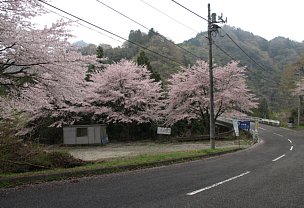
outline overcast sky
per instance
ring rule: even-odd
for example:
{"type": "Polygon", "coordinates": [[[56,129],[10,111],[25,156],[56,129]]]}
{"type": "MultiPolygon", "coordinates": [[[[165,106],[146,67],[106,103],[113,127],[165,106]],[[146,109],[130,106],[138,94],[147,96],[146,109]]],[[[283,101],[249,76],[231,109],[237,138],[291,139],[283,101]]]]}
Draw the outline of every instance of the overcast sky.
{"type": "MultiPolygon", "coordinates": [[[[304,30],[302,22],[302,17],[304,5],[304,1],[300,0],[277,0],[273,1],[261,0],[175,0],[200,15],[207,18],[207,4],[211,3],[211,12],[219,14],[223,13],[223,16],[228,18],[228,25],[233,26],[263,37],[270,40],[278,36],[282,36],[300,42],[304,41],[304,30]]],[[[197,17],[176,4],[170,0],[99,0],[131,18],[146,27],[153,28],[160,33],[177,43],[187,40],[196,36],[197,32],[207,31],[207,22],[197,17]],[[165,13],[176,20],[176,22],[163,14],[150,7],[152,6],[165,13]]],[[[136,24],[101,4],[96,0],[52,0],[51,4],[57,7],[82,18],[107,30],[127,39],[130,31],[139,29],[143,32],[148,32],[146,29],[136,24]]],[[[85,42],[97,44],[104,43],[114,46],[118,46],[122,44],[120,39],[100,30],[99,31],[107,36],[91,30],[77,24],[73,24],[76,25],[72,28],[72,34],[77,36],[70,41],[84,40],[85,42]],[[117,40],[114,40],[106,36],[112,37],[117,40]]],[[[40,25],[45,25],[61,17],[54,14],[41,17],[38,21],[40,25]]],[[[67,17],[67,15],[50,8],[50,9],[59,13],[67,17]]]]}

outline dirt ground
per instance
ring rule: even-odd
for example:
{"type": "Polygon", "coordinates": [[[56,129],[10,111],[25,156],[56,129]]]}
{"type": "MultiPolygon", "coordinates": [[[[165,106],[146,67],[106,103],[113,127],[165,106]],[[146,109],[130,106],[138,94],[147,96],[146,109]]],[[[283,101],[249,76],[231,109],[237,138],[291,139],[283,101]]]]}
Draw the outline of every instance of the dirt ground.
{"type": "MultiPolygon", "coordinates": [[[[143,142],[121,143],[111,143],[104,146],[82,146],[64,147],[60,147],[59,150],[64,150],[68,152],[76,158],[86,161],[93,161],[106,159],[120,157],[125,157],[148,153],[149,154],[165,152],[182,151],[186,151],[204,149],[210,148],[209,141],[202,142],[196,142],[174,143],[163,143],[143,142]]],[[[234,141],[217,141],[216,144],[217,147],[239,147],[238,142],[234,141]]]]}

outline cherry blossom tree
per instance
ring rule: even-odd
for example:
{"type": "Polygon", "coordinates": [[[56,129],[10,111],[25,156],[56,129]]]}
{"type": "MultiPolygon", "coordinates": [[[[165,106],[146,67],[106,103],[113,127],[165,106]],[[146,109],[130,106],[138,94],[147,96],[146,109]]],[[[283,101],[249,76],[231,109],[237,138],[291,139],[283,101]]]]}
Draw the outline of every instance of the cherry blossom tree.
{"type": "Polygon", "coordinates": [[[30,22],[31,18],[41,14],[44,12],[43,8],[37,0],[10,0],[1,2],[0,7],[0,86],[6,86],[10,88],[10,92],[4,96],[0,96],[0,119],[5,120],[11,120],[21,115],[24,122],[29,128],[18,128],[19,132],[26,133],[32,129],[39,118],[45,118],[50,117],[54,118],[53,126],[60,126],[67,123],[72,123],[78,120],[82,109],[86,104],[83,99],[89,94],[85,91],[87,83],[84,80],[86,70],[89,65],[93,65],[98,67],[102,64],[96,59],[96,56],[83,56],[75,50],[67,40],[70,36],[66,28],[69,23],[61,21],[56,22],[52,26],[42,29],[38,29],[30,22]]]}
{"type": "Polygon", "coordinates": [[[22,85],[26,81],[33,77],[39,77],[44,73],[57,68],[53,65],[59,65],[79,61],[79,56],[72,57],[68,52],[72,50],[70,44],[67,40],[70,36],[66,28],[69,23],[61,20],[52,24],[52,26],[41,29],[37,28],[36,25],[31,22],[32,18],[45,12],[40,3],[36,0],[9,0],[7,1],[2,1],[0,5],[0,86],[14,87],[22,85]]]}
{"type": "Polygon", "coordinates": [[[94,117],[102,122],[113,123],[146,123],[158,120],[161,107],[163,93],[159,82],[156,82],[150,78],[151,74],[144,66],[139,66],[132,61],[126,60],[122,60],[119,62],[108,66],[101,72],[94,75],[93,74],[92,81],[88,90],[93,93],[88,96],[87,101],[91,106],[90,111],[94,113],[94,117]]]}
{"type": "MultiPolygon", "coordinates": [[[[209,81],[208,64],[203,61],[198,61],[195,65],[188,69],[184,68],[179,72],[173,75],[169,82],[170,82],[168,96],[168,107],[166,108],[167,120],[168,125],[181,120],[186,120],[197,119],[205,122],[204,125],[208,125],[209,121],[209,81]]],[[[253,108],[257,107],[257,100],[247,87],[246,82],[245,67],[238,67],[238,62],[232,62],[223,67],[216,67],[213,69],[214,73],[214,89],[215,119],[216,119],[221,115],[229,113],[230,114],[249,112],[253,108]]]]}
{"type": "MultiPolygon", "coordinates": [[[[19,90],[12,90],[8,95],[0,97],[0,106],[4,109],[0,112],[0,116],[4,119],[14,119],[16,115],[23,114],[28,128],[20,129],[23,134],[27,133],[33,129],[39,119],[48,118],[48,117],[53,118],[54,122],[52,126],[60,127],[65,124],[71,124],[79,120],[88,105],[85,101],[85,99],[90,92],[86,90],[88,86],[88,82],[84,81],[87,65],[84,59],[88,58],[87,62],[98,64],[93,62],[90,57],[83,57],[83,64],[68,64],[64,67],[55,66],[55,69],[50,68],[49,72],[41,73],[39,80],[35,79],[35,83],[25,87],[19,88],[19,90]]],[[[75,55],[80,55],[76,53],[75,55]]]]}

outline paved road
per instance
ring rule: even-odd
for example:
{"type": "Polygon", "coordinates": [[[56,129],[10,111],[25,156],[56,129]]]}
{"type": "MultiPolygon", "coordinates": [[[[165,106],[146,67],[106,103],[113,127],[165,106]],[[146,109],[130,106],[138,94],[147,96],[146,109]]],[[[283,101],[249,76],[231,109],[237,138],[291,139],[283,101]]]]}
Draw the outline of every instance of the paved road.
{"type": "Polygon", "coordinates": [[[134,208],[155,207],[272,207],[304,207],[304,133],[297,132],[281,128],[262,125],[259,131],[263,142],[248,150],[215,158],[163,167],[118,174],[108,175],[63,182],[54,182],[45,184],[0,191],[0,208],[29,207],[60,207],[71,208],[84,207],[90,208],[95,207],[130,207],[134,208]]]}

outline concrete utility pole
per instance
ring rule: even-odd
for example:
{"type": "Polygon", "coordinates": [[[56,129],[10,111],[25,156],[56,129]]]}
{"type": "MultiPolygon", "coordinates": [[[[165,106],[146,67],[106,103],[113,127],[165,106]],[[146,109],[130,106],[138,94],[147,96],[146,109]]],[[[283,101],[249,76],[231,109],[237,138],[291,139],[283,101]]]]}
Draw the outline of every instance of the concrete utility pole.
{"type": "Polygon", "coordinates": [[[215,125],[214,106],[214,88],[213,71],[212,52],[212,32],[218,33],[217,32],[220,27],[214,23],[224,23],[227,22],[227,18],[225,22],[222,17],[223,16],[219,16],[219,22],[216,19],[216,13],[212,13],[212,16],[211,13],[210,4],[208,4],[208,31],[209,49],[209,78],[210,86],[209,84],[210,104],[210,145],[211,149],[215,149],[215,125]]]}
{"type": "MultiPolygon", "coordinates": [[[[297,125],[300,126],[300,122],[301,110],[301,95],[298,95],[298,102],[297,106],[298,104],[297,109],[297,125]]],[[[301,72],[299,68],[299,72],[295,74],[298,75],[298,81],[302,80],[301,79],[301,75],[300,71],[301,72]]]]}
{"type": "Polygon", "coordinates": [[[297,121],[297,125],[300,126],[300,122],[301,108],[301,97],[299,94],[298,99],[298,112],[297,121]]]}
{"type": "MultiPolygon", "coordinates": [[[[298,98],[298,114],[297,121],[298,119],[297,124],[299,126],[300,126],[300,122],[301,108],[301,95],[299,95],[298,98]]],[[[301,73],[300,69],[298,74],[299,78],[298,78],[300,82],[301,78],[301,74],[300,71],[301,73]]]]}
{"type": "Polygon", "coordinates": [[[210,4],[208,4],[208,31],[209,49],[209,80],[210,84],[209,88],[210,100],[210,147],[211,149],[215,149],[215,127],[214,108],[214,101],[213,82],[213,72],[212,53],[212,24],[211,17],[210,4]]]}

